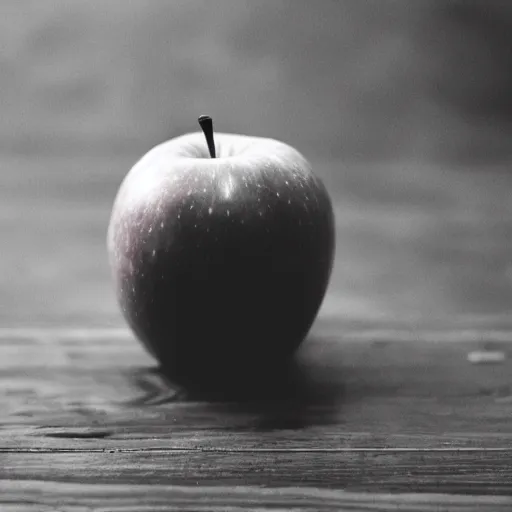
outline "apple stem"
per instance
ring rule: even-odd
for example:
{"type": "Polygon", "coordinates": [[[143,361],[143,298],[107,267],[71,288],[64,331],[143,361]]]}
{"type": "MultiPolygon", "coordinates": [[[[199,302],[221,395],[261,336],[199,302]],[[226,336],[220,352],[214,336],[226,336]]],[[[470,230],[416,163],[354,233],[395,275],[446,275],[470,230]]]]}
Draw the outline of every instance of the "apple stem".
{"type": "Polygon", "coordinates": [[[216,153],[214,140],[213,127],[213,122],[211,117],[206,115],[202,115],[197,119],[202,129],[206,139],[209,151],[210,157],[212,158],[216,158],[216,153]]]}

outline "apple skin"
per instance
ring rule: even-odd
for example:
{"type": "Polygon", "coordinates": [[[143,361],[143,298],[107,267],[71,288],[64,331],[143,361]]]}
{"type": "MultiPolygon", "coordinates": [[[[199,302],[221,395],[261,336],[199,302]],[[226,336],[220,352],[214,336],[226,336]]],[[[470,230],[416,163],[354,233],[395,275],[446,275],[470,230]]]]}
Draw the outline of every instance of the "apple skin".
{"type": "Polygon", "coordinates": [[[226,385],[231,386],[244,380],[265,378],[266,373],[286,362],[305,338],[315,319],[324,297],[332,270],[335,248],[335,224],[331,200],[321,180],[313,173],[307,160],[292,147],[276,140],[223,133],[215,134],[217,158],[210,158],[203,135],[198,132],[178,137],[154,147],[135,164],[123,180],[113,205],[107,238],[108,253],[118,301],[127,323],[173,381],[186,387],[226,385]]]}

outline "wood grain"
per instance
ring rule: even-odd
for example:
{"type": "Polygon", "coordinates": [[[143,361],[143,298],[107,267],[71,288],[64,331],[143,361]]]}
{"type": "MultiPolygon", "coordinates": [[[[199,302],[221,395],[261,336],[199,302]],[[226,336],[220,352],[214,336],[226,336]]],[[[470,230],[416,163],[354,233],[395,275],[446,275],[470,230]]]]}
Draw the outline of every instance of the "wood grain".
{"type": "Polygon", "coordinates": [[[399,506],[417,510],[436,510],[442,505],[451,510],[505,510],[512,494],[512,365],[509,358],[498,364],[474,365],[467,361],[467,354],[476,348],[492,348],[509,353],[509,345],[501,341],[436,341],[401,332],[395,341],[348,331],[333,338],[332,326],[319,326],[305,344],[291,370],[279,381],[256,383],[250,401],[205,393],[191,395],[173,387],[158,371],[150,357],[125,329],[0,330],[0,503],[14,510],[37,510],[37,506],[129,510],[241,510],[273,506],[278,510],[390,510],[399,506]],[[463,494],[481,496],[470,501],[463,494]]]}
{"type": "Polygon", "coordinates": [[[157,485],[80,484],[10,480],[0,482],[0,504],[4,512],[39,512],[49,510],[104,510],[126,512],[165,511],[240,511],[244,510],[305,511],[333,510],[342,511],[393,511],[400,510],[430,512],[445,510],[456,512],[497,512],[510,510],[512,498],[496,496],[467,496],[436,493],[428,494],[406,493],[402,494],[386,493],[359,493],[341,490],[317,489],[290,487],[285,488],[202,486],[199,491],[195,486],[157,485]]]}
{"type": "Polygon", "coordinates": [[[90,452],[82,451],[57,453],[3,454],[2,478],[44,480],[79,484],[110,483],[130,485],[140,483],[206,486],[219,485],[229,486],[306,487],[374,492],[406,492],[505,495],[512,496],[512,449],[499,451],[476,450],[468,452],[460,451],[438,451],[434,449],[421,451],[370,450],[330,452],[262,452],[255,451],[151,450],[90,452]]]}

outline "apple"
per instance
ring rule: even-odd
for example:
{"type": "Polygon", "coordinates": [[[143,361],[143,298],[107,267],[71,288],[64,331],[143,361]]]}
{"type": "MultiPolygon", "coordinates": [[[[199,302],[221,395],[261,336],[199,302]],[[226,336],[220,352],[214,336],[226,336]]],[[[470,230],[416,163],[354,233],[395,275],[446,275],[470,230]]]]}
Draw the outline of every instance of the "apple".
{"type": "Polygon", "coordinates": [[[314,174],[308,161],[291,146],[273,139],[224,133],[213,134],[212,119],[203,115],[198,119],[204,132],[188,133],[158,145],[143,156],[126,175],[115,198],[107,235],[109,259],[118,301],[127,323],[173,381],[184,386],[213,386],[220,383],[232,386],[245,379],[265,378],[266,372],[289,360],[312,326],[325,295],[332,269],[335,247],[334,218],[331,200],[321,180],[314,174]]]}

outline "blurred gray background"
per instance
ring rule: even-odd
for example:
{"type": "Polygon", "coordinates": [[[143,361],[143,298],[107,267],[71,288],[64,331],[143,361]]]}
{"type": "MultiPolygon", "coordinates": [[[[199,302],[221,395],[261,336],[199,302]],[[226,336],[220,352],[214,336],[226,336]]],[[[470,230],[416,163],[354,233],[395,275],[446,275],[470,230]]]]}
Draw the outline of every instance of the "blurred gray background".
{"type": "Polygon", "coordinates": [[[512,290],[512,1],[437,0],[83,0],[1,0],[0,5],[0,232],[0,325],[124,326],[112,293],[104,241],[111,205],[121,180],[135,160],[157,143],[195,129],[198,114],[212,114],[217,130],[278,138],[300,149],[329,187],[336,207],[338,240],[336,266],[321,316],[347,323],[447,326],[506,326],[511,324],[512,290]]]}

